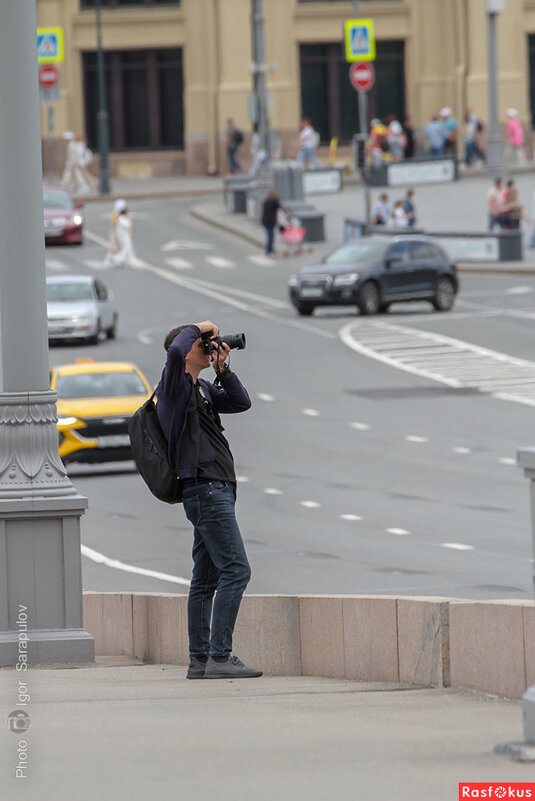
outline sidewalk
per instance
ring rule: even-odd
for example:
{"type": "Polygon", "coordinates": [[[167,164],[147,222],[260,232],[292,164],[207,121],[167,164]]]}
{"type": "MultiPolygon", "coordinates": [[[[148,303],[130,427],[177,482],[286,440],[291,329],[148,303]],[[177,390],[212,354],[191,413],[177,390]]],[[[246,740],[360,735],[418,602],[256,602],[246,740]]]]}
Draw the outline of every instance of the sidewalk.
{"type": "MultiPolygon", "coordinates": [[[[22,735],[27,741],[26,779],[14,779],[19,736],[3,725],[0,737],[2,796],[13,801],[91,801],[95,799],[175,801],[179,799],[230,801],[324,801],[329,798],[383,801],[455,801],[460,781],[533,781],[533,765],[514,762],[493,752],[496,745],[522,739],[521,704],[459,691],[424,689],[393,684],[365,683],[306,677],[264,677],[258,680],[224,681],[186,681],[184,668],[173,665],[103,666],[103,657],[97,666],[68,669],[30,669],[24,676],[31,698],[26,709],[31,719],[30,729],[22,735]]],[[[15,707],[19,673],[6,669],[0,671],[0,690],[4,720],[15,707]]]]}

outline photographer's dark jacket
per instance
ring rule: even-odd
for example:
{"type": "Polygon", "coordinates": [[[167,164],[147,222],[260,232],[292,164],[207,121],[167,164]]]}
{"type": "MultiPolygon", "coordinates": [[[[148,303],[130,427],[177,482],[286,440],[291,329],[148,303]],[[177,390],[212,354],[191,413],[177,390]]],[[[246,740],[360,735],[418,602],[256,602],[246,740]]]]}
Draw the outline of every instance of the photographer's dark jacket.
{"type": "Polygon", "coordinates": [[[185,372],[185,357],[200,334],[198,327],[192,325],[184,329],[176,336],[168,350],[166,363],[156,393],[158,419],[168,442],[168,458],[171,465],[176,464],[177,474],[180,478],[206,477],[232,481],[234,476],[232,457],[219,421],[219,413],[233,413],[245,411],[250,408],[251,402],[248,394],[236,375],[228,370],[217,379],[215,384],[199,378],[196,390],[191,376],[185,372]],[[214,410],[209,417],[198,389],[214,410]]]}

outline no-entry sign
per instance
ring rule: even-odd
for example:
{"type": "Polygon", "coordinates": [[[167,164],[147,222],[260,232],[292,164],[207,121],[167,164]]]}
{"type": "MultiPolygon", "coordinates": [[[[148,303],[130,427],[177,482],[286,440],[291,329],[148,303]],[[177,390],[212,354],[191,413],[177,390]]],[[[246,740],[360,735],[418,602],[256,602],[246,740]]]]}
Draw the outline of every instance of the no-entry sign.
{"type": "Polygon", "coordinates": [[[53,64],[44,64],[39,67],[38,75],[40,87],[44,89],[53,89],[59,83],[60,75],[58,68],[53,64]]]}
{"type": "Polygon", "coordinates": [[[358,62],[351,65],[349,72],[349,76],[351,84],[357,91],[366,92],[372,88],[375,80],[375,71],[372,63],[366,62],[358,62]]]}

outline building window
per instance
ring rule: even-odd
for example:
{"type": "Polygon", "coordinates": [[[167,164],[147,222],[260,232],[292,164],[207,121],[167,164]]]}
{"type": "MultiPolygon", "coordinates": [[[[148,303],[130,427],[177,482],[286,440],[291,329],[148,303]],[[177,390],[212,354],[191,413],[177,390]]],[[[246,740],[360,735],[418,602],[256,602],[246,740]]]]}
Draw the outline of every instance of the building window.
{"type": "MultiPolygon", "coordinates": [[[[134,150],[171,148],[182,149],[184,138],[182,49],[158,50],[107,51],[104,55],[106,95],[110,133],[110,146],[112,150],[134,150]]],[[[97,146],[98,79],[96,52],[82,53],[84,80],[86,135],[89,146],[95,150],[97,146]]]]}
{"type": "Polygon", "coordinates": [[[528,36],[529,61],[530,73],[530,106],[532,127],[535,127],[535,35],[532,34],[528,36]]]}
{"type": "MultiPolygon", "coordinates": [[[[301,99],[302,115],[310,118],[323,143],[336,136],[342,144],[349,142],[354,134],[359,132],[358,107],[357,93],[349,82],[349,65],[346,61],[340,43],[300,45],[301,89],[301,99]]],[[[405,112],[404,41],[378,41],[376,59],[374,63],[376,75],[375,83],[368,95],[368,123],[374,116],[385,120],[390,113],[400,120],[404,120],[405,112]]]]}
{"type": "MultiPolygon", "coordinates": [[[[180,5],[180,0],[100,0],[101,8],[134,7],[176,5],[180,5]]],[[[96,0],[80,0],[82,10],[89,9],[94,9],[96,5],[96,0]]]]}

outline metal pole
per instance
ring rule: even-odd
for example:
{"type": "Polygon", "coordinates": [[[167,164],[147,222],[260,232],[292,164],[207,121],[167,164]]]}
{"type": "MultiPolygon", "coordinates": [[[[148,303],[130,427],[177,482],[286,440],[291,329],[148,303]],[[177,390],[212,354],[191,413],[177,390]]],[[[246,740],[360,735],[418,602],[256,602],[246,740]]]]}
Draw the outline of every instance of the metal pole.
{"type": "Polygon", "coordinates": [[[265,39],[263,5],[262,0],[252,0],[252,32],[254,75],[254,89],[256,97],[257,120],[261,146],[269,156],[271,151],[267,108],[266,73],[267,69],[265,57],[265,39]]]}
{"type": "MultiPolygon", "coordinates": [[[[371,205],[370,190],[368,184],[367,167],[365,161],[365,144],[368,138],[367,109],[367,94],[358,90],[359,132],[358,137],[363,143],[362,151],[363,153],[363,163],[361,166],[361,174],[364,186],[365,194],[365,209],[366,223],[369,224],[370,219],[371,205]]],[[[359,4],[358,0],[353,0],[353,18],[359,19],[359,4]]]]}
{"type": "Polygon", "coordinates": [[[52,183],[54,179],[54,145],[53,134],[55,126],[55,121],[54,108],[49,101],[46,106],[47,126],[47,173],[49,182],[52,183]]]}
{"type": "Polygon", "coordinates": [[[3,34],[0,50],[0,107],[10,112],[0,115],[0,243],[0,343],[1,365],[0,418],[0,665],[16,665],[19,658],[19,632],[17,624],[22,610],[27,628],[29,663],[93,660],[94,640],[82,629],[82,599],[79,519],[88,501],[77,494],[59,458],[55,392],[49,391],[48,343],[43,222],[41,137],[36,52],[36,0],[19,0],[0,3],[0,30],[3,34]]]}
{"type": "Polygon", "coordinates": [[[109,153],[109,134],[108,115],[106,102],[105,81],[104,55],[102,45],[101,12],[101,0],[95,0],[97,44],[98,99],[99,107],[97,114],[98,144],[100,165],[99,170],[100,194],[110,194],[108,157],[109,153]]]}
{"type": "Polygon", "coordinates": [[[489,119],[487,141],[487,172],[495,178],[503,175],[505,169],[502,138],[500,128],[498,114],[497,56],[496,37],[496,26],[497,12],[487,11],[487,18],[488,75],[489,89],[489,119]]]}

